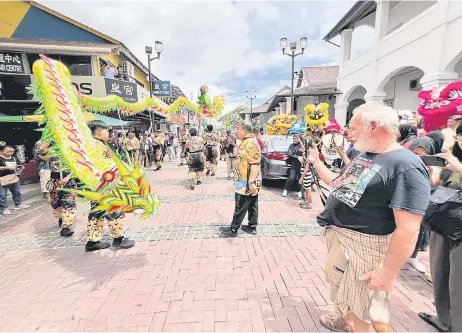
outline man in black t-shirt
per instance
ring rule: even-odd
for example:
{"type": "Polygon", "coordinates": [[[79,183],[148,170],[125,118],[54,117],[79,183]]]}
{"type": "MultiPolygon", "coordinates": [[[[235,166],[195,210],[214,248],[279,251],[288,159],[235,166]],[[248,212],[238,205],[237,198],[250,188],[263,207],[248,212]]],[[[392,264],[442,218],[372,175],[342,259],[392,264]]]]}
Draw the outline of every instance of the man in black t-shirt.
{"type": "Polygon", "coordinates": [[[410,151],[402,148],[396,141],[398,126],[398,117],[394,109],[378,104],[364,104],[358,108],[351,121],[351,134],[356,141],[356,148],[363,152],[347,165],[339,175],[332,173],[319,159],[319,152],[315,149],[310,149],[309,160],[314,166],[321,179],[332,188],[324,210],[318,217],[318,223],[326,228],[326,235],[328,250],[326,277],[330,285],[330,295],[336,306],[335,315],[325,315],[320,318],[321,324],[332,330],[352,330],[362,332],[372,330],[369,314],[369,295],[368,288],[387,292],[391,291],[397,275],[410,256],[414,249],[422,218],[428,205],[430,190],[429,176],[423,162],[410,151]]]}

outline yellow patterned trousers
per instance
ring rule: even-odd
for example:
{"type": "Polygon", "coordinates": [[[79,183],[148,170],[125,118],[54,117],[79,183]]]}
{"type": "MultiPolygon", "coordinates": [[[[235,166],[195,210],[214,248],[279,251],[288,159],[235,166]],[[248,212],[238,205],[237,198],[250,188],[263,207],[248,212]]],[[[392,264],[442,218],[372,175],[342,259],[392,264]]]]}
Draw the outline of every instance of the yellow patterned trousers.
{"type": "Polygon", "coordinates": [[[188,171],[188,180],[191,182],[202,181],[203,177],[204,177],[204,173],[203,171],[197,172],[190,171],[189,173],[188,171]]]}
{"type": "Polygon", "coordinates": [[[212,173],[216,173],[217,168],[217,164],[213,162],[209,161],[207,161],[206,160],[205,165],[206,170],[211,172],[212,173]]]}
{"type": "Polygon", "coordinates": [[[50,197],[50,203],[53,210],[53,216],[58,219],[61,219],[62,223],[61,228],[66,228],[70,229],[73,225],[75,221],[76,217],[76,210],[75,195],[70,193],[58,190],[58,188],[62,187],[70,189],[76,189],[77,187],[76,183],[74,179],[70,179],[66,184],[62,185],[60,179],[50,179],[47,185],[49,191],[50,197]]]}
{"type": "MultiPolygon", "coordinates": [[[[87,232],[87,240],[94,242],[99,242],[102,237],[103,226],[105,218],[93,218],[88,221],[87,232]]],[[[113,238],[118,238],[123,237],[122,219],[117,218],[115,219],[107,219],[109,229],[113,238]]]]}

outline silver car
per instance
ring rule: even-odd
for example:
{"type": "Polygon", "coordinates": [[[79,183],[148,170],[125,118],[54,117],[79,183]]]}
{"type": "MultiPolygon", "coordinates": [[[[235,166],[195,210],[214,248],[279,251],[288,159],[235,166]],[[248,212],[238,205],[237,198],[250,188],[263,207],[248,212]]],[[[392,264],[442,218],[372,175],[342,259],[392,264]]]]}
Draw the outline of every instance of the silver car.
{"type": "Polygon", "coordinates": [[[262,136],[261,138],[264,143],[264,147],[262,151],[261,168],[262,172],[262,177],[264,180],[277,179],[287,179],[289,174],[290,167],[286,164],[287,154],[288,149],[293,140],[292,136],[262,136]]]}

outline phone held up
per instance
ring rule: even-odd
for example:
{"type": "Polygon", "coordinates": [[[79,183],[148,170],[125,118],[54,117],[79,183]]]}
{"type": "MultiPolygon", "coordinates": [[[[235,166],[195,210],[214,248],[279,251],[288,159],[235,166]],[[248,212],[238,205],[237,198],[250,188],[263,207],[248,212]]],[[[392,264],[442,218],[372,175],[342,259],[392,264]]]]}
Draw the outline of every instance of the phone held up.
{"type": "Polygon", "coordinates": [[[426,166],[445,167],[447,164],[446,160],[443,158],[438,156],[432,155],[427,155],[425,156],[421,156],[421,158],[423,162],[426,166]]]}

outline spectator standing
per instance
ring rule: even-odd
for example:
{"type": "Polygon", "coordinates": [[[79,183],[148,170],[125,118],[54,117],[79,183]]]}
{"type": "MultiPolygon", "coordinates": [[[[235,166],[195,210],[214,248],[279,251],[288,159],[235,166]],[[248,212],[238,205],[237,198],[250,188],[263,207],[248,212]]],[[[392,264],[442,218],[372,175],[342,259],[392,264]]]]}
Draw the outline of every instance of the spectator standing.
{"type": "Polygon", "coordinates": [[[227,169],[228,175],[227,180],[230,180],[235,168],[237,149],[236,136],[234,132],[228,132],[228,137],[225,141],[225,151],[227,163],[227,169]]]}
{"type": "Polygon", "coordinates": [[[318,217],[318,223],[325,228],[328,252],[327,256],[326,279],[330,286],[330,296],[335,305],[335,313],[321,316],[320,321],[323,326],[334,331],[374,332],[369,315],[370,293],[369,289],[386,292],[391,291],[398,274],[414,250],[422,219],[428,206],[430,190],[429,175],[421,159],[408,150],[399,145],[396,139],[398,135],[398,115],[394,110],[384,105],[367,103],[357,108],[350,123],[351,134],[356,141],[356,148],[363,152],[348,164],[339,175],[332,172],[320,161],[318,149],[310,149],[308,158],[315,168],[322,181],[332,188],[324,210],[318,217]]]}
{"type": "Polygon", "coordinates": [[[13,156],[14,150],[11,145],[0,146],[0,209],[3,215],[10,215],[11,213],[7,205],[7,190],[11,192],[15,206],[14,210],[25,209],[31,206],[22,203],[20,184],[18,175],[24,167],[19,165],[17,159],[13,156]]]}
{"type": "Polygon", "coordinates": [[[134,132],[130,132],[128,133],[127,146],[127,150],[132,161],[134,161],[138,160],[140,145],[140,141],[136,137],[134,132]]]}
{"type": "Polygon", "coordinates": [[[178,138],[176,134],[174,134],[173,137],[173,147],[175,159],[178,159],[178,154],[179,142],[178,138]]]}
{"type": "Polygon", "coordinates": [[[37,141],[34,151],[34,159],[37,161],[40,180],[41,191],[44,198],[48,198],[49,196],[48,183],[50,179],[51,173],[49,162],[49,157],[47,156],[43,156],[39,151],[39,146],[41,145],[41,141],[37,141]]]}
{"type": "Polygon", "coordinates": [[[252,127],[250,123],[244,121],[237,127],[237,137],[242,141],[239,148],[234,172],[235,206],[233,219],[230,227],[221,227],[220,232],[225,237],[236,237],[240,227],[244,232],[255,235],[257,233],[258,215],[258,194],[260,190],[262,178],[260,172],[261,150],[257,141],[252,132],[252,127]],[[241,225],[246,214],[248,215],[248,225],[242,227],[241,225]]]}

